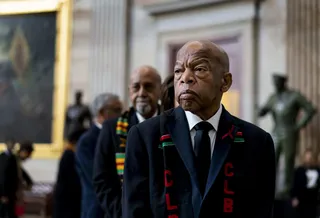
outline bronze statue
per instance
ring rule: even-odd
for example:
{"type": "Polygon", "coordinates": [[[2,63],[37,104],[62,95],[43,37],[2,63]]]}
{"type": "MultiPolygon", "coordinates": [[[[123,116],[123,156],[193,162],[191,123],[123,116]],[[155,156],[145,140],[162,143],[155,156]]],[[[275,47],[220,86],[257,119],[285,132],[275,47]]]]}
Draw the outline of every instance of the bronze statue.
{"type": "Polygon", "coordinates": [[[69,134],[75,131],[83,132],[87,130],[90,126],[92,117],[88,106],[82,103],[82,99],[83,95],[81,91],[77,91],[75,94],[75,103],[72,105],[68,107],[66,116],[65,137],[69,134]]]}
{"type": "Polygon", "coordinates": [[[284,154],[285,163],[284,170],[284,189],[277,195],[285,197],[288,196],[293,178],[294,167],[296,154],[297,144],[299,137],[299,131],[308,124],[316,112],[316,110],[310,102],[302,95],[298,91],[290,90],[287,86],[287,77],[279,74],[273,74],[273,80],[276,92],[270,96],[266,104],[261,109],[259,112],[259,117],[266,115],[267,113],[271,113],[274,121],[274,128],[273,133],[276,150],[276,161],[278,166],[279,159],[281,154],[284,154]],[[301,110],[304,112],[303,116],[298,120],[298,115],[301,110]]]}

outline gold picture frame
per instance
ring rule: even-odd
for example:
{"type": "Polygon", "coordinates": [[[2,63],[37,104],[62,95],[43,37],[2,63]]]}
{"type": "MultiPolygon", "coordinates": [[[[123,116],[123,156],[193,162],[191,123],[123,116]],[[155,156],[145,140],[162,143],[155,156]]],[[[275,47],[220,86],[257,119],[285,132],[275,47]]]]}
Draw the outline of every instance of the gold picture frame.
{"type": "MultiPolygon", "coordinates": [[[[72,0],[26,0],[12,1],[0,1],[0,17],[4,15],[18,15],[51,12],[56,12],[56,38],[55,51],[54,74],[53,105],[53,109],[52,134],[51,132],[52,143],[48,144],[35,144],[35,150],[33,156],[33,158],[45,159],[58,158],[61,154],[64,144],[63,132],[64,126],[67,103],[67,98],[69,79],[71,41],[72,31],[72,0]]],[[[6,146],[2,143],[0,146],[0,150],[4,150],[6,146]]]]}

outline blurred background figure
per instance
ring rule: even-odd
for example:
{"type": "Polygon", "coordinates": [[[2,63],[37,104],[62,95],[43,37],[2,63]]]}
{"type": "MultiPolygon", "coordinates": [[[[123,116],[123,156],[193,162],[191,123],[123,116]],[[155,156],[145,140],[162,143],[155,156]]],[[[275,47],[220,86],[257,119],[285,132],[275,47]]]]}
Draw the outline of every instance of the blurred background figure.
{"type": "Polygon", "coordinates": [[[77,145],[76,154],[76,163],[81,183],[82,191],[82,199],[81,214],[81,218],[104,218],[104,213],[98,201],[93,185],[93,167],[95,150],[98,137],[104,121],[110,119],[115,118],[120,116],[122,111],[123,107],[118,95],[113,94],[109,93],[105,93],[97,96],[94,100],[92,104],[91,110],[93,117],[93,124],[91,128],[81,137],[77,145]]]}
{"type": "Polygon", "coordinates": [[[4,151],[8,154],[12,154],[14,151],[14,149],[16,145],[16,141],[12,138],[9,138],[5,140],[6,151],[4,151]]]}
{"type": "Polygon", "coordinates": [[[304,153],[303,158],[303,164],[297,168],[296,167],[295,173],[293,187],[291,195],[292,197],[292,205],[296,210],[298,218],[317,218],[317,209],[319,201],[318,201],[320,186],[320,170],[317,164],[317,158],[315,154],[311,149],[307,149],[304,153]]]}
{"type": "Polygon", "coordinates": [[[125,160],[126,138],[131,127],[148,119],[157,116],[160,112],[160,107],[157,102],[160,100],[161,78],[157,70],[153,66],[143,65],[145,66],[138,67],[131,75],[129,87],[129,94],[132,106],[118,117],[114,119],[106,120],[103,124],[97,143],[94,161],[93,182],[95,190],[100,204],[108,217],[118,218],[122,216],[122,206],[121,202],[122,196],[122,188],[123,172],[125,160]]]}
{"type": "Polygon", "coordinates": [[[7,150],[0,154],[0,217],[16,218],[15,207],[18,200],[17,195],[18,190],[20,181],[19,176],[19,166],[18,161],[16,157],[13,153],[13,148],[15,144],[14,140],[8,139],[6,142],[7,150]]]}
{"type": "Polygon", "coordinates": [[[0,154],[0,218],[2,214],[2,216],[11,218],[12,217],[17,217],[18,214],[22,216],[24,209],[24,190],[31,188],[33,184],[32,180],[28,173],[24,170],[21,163],[31,157],[33,150],[34,150],[32,142],[24,142],[20,143],[20,147],[16,154],[14,150],[16,143],[14,139],[7,139],[6,142],[7,150],[0,154]]]}
{"type": "Polygon", "coordinates": [[[31,189],[34,183],[31,177],[27,171],[25,170],[21,164],[25,161],[31,158],[34,150],[34,146],[32,142],[28,141],[23,141],[25,142],[20,143],[20,147],[17,153],[18,158],[21,163],[20,165],[21,169],[22,177],[22,182],[24,189],[31,189]]]}
{"type": "Polygon", "coordinates": [[[80,180],[78,175],[76,171],[75,162],[75,155],[76,145],[78,140],[83,132],[81,130],[75,131],[69,133],[67,138],[68,142],[63,153],[59,164],[57,177],[54,191],[53,202],[53,218],[79,218],[81,213],[81,189],[80,180]]]}
{"type": "Polygon", "coordinates": [[[77,91],[75,94],[75,103],[68,107],[66,116],[65,129],[65,135],[67,136],[69,133],[82,131],[82,133],[86,131],[90,127],[91,123],[91,115],[89,107],[87,105],[83,104],[83,95],[82,91],[77,91]]]}
{"type": "Polygon", "coordinates": [[[170,74],[164,81],[161,86],[161,99],[160,97],[161,103],[161,110],[162,112],[178,106],[178,104],[175,100],[174,91],[174,74],[170,74]]]}

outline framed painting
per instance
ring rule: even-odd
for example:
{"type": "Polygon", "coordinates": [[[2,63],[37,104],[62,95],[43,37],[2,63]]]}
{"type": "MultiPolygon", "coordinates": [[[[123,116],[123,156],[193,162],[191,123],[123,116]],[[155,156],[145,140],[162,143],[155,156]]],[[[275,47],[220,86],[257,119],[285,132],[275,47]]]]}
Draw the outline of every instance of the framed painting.
{"type": "Polygon", "coordinates": [[[1,150],[5,149],[5,141],[12,138],[18,142],[27,141],[31,141],[35,143],[35,149],[34,156],[37,158],[57,158],[61,153],[64,142],[63,138],[64,120],[67,101],[67,97],[69,72],[69,62],[71,38],[72,4],[72,0],[21,0],[19,1],[1,1],[0,6],[0,144],[1,150]]]}

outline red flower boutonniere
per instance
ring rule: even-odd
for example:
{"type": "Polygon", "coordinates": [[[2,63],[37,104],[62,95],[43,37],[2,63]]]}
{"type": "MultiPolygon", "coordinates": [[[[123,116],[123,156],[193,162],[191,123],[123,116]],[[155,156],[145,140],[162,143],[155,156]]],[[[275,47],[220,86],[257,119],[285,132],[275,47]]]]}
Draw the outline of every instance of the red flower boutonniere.
{"type": "Polygon", "coordinates": [[[172,140],[170,135],[168,134],[164,135],[160,137],[160,142],[161,142],[159,146],[160,149],[161,147],[161,149],[168,146],[173,146],[175,145],[172,140]]]}

